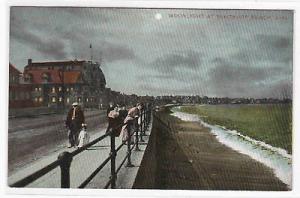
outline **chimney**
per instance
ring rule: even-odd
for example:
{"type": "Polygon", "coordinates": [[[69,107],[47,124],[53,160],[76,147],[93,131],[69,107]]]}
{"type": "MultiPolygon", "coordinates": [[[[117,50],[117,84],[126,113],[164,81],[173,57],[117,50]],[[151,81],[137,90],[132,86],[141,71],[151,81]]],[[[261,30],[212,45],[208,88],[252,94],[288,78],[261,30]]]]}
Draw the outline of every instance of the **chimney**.
{"type": "Polygon", "coordinates": [[[31,65],[32,63],[32,59],[28,59],[28,65],[31,65]]]}

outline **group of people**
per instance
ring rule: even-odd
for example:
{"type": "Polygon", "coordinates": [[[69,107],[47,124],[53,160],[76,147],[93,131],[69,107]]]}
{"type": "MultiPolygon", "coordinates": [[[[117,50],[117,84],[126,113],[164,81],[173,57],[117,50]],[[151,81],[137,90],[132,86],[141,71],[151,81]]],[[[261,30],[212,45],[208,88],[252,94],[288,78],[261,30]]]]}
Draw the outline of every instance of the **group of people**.
{"type": "Polygon", "coordinates": [[[118,135],[122,134],[122,141],[126,141],[128,138],[130,134],[132,127],[128,128],[129,124],[131,124],[134,119],[139,118],[141,113],[142,105],[139,103],[135,106],[126,111],[126,109],[125,105],[120,106],[116,105],[113,105],[113,103],[110,103],[110,105],[108,109],[107,108],[108,126],[106,130],[106,134],[110,132],[110,130],[114,129],[115,136],[120,136],[118,135]]]}
{"type": "MultiPolygon", "coordinates": [[[[108,121],[108,126],[105,133],[109,133],[114,129],[115,136],[120,136],[122,133],[122,141],[127,141],[130,134],[130,129],[129,124],[135,119],[140,117],[141,110],[143,105],[139,103],[135,106],[127,110],[125,105],[121,105],[121,106],[110,103],[108,108],[106,114],[108,121]]],[[[67,114],[66,125],[68,129],[68,137],[69,141],[68,148],[75,147],[82,147],[86,140],[85,139],[89,138],[86,132],[86,127],[84,114],[77,102],[73,102],[72,107],[67,114]]]]}

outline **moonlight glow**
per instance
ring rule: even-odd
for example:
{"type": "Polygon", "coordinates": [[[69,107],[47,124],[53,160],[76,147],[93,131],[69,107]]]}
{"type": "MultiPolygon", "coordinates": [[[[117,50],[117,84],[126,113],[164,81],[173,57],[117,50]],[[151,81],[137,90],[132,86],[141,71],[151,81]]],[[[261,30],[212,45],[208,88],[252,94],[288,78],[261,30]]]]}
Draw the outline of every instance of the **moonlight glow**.
{"type": "Polygon", "coordinates": [[[160,13],[156,13],[155,15],[155,19],[158,20],[159,20],[163,17],[162,16],[160,13]]]}

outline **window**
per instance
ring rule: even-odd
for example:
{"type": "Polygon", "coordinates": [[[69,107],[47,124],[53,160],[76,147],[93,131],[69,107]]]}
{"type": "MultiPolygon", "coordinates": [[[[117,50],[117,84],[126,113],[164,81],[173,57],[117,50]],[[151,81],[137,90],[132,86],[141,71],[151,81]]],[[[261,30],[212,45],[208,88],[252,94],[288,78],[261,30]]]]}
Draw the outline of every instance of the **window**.
{"type": "Polygon", "coordinates": [[[74,90],[72,86],[70,89],[72,92],[74,90]]]}
{"type": "Polygon", "coordinates": [[[52,103],[55,103],[56,101],[56,97],[52,97],[52,103]]]}
{"type": "Polygon", "coordinates": [[[59,87],[58,90],[61,91],[62,91],[62,87],[59,87]]]}
{"type": "Polygon", "coordinates": [[[66,88],[66,91],[69,92],[69,88],[66,88]]]}
{"type": "Polygon", "coordinates": [[[41,97],[39,97],[39,102],[43,102],[43,98],[41,97]]]}
{"type": "Polygon", "coordinates": [[[31,73],[26,73],[24,76],[24,80],[27,82],[32,82],[33,76],[31,73]]]}
{"type": "Polygon", "coordinates": [[[36,93],[38,91],[38,87],[36,87],[35,89],[36,93]]]}
{"type": "Polygon", "coordinates": [[[66,100],[68,104],[70,103],[70,99],[69,96],[66,100]]]}
{"type": "Polygon", "coordinates": [[[19,94],[20,100],[24,100],[25,96],[24,97],[24,92],[19,92],[19,94]]]}
{"type": "Polygon", "coordinates": [[[25,95],[27,96],[25,96],[28,101],[30,98],[30,93],[29,92],[25,92],[25,95]]]}
{"type": "Polygon", "coordinates": [[[62,97],[59,97],[59,102],[62,102],[62,97]]]}
{"type": "Polygon", "coordinates": [[[55,87],[52,87],[52,93],[55,93],[55,87]]]}
{"type": "Polygon", "coordinates": [[[45,82],[50,82],[51,81],[51,77],[50,73],[46,73],[48,72],[42,74],[42,78],[44,81],[45,82]]]}
{"type": "Polygon", "coordinates": [[[37,102],[38,102],[38,97],[35,97],[34,101],[37,102]]]}
{"type": "Polygon", "coordinates": [[[79,96],[78,101],[79,102],[81,102],[81,98],[79,96]]]}
{"type": "Polygon", "coordinates": [[[43,88],[39,87],[39,91],[42,91],[42,89],[43,88]]]}
{"type": "Polygon", "coordinates": [[[86,98],[86,102],[89,102],[89,100],[90,99],[86,98]]]}

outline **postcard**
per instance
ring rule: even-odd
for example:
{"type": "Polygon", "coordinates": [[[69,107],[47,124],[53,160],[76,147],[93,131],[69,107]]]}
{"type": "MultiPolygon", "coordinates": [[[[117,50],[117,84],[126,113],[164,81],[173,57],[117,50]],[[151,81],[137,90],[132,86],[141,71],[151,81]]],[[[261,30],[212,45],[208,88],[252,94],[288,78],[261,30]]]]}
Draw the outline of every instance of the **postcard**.
{"type": "Polygon", "coordinates": [[[294,62],[295,36],[295,9],[291,7],[273,8],[224,7],[178,6],[121,6],[77,6],[38,6],[34,5],[14,5],[9,7],[9,74],[7,150],[7,187],[10,192],[21,190],[64,190],[69,189],[71,193],[78,190],[98,190],[102,193],[112,189],[150,190],[153,194],[173,190],[183,193],[211,192],[281,192],[290,193],[295,190],[294,153],[295,146],[294,115],[295,66],[294,62]]]}

